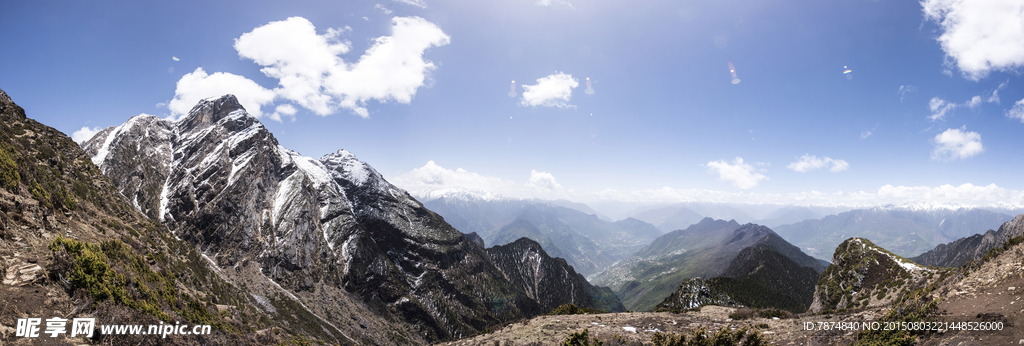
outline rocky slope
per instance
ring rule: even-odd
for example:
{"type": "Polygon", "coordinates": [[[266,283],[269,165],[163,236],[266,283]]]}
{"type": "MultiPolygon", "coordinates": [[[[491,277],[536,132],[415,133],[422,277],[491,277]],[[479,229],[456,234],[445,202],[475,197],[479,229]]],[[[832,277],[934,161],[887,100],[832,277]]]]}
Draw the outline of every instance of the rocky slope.
{"type": "Polygon", "coordinates": [[[844,310],[888,305],[903,292],[912,287],[918,287],[939,275],[938,271],[924,267],[888,251],[863,238],[850,238],[836,248],[832,264],[821,275],[815,287],[814,300],[810,308],[814,312],[844,310]]]}
{"type": "Polygon", "coordinates": [[[765,241],[745,249],[738,254],[721,276],[711,280],[713,285],[743,305],[756,308],[773,308],[787,310],[794,312],[805,312],[813,300],[814,288],[820,273],[811,267],[798,264],[765,241]]]}
{"type": "Polygon", "coordinates": [[[632,310],[649,310],[673,292],[684,280],[696,277],[708,279],[721,275],[734,259],[743,249],[762,242],[802,266],[825,269],[818,261],[804,254],[766,227],[753,224],[741,225],[734,221],[714,220],[707,218],[683,230],[673,231],[662,236],[630,257],[595,277],[591,282],[597,285],[608,286],[617,291],[626,308],[632,310]]]}
{"type": "MultiPolygon", "coordinates": [[[[339,329],[322,322],[279,289],[265,290],[262,300],[225,281],[220,271],[189,245],[175,238],[164,226],[137,211],[131,201],[122,196],[76,143],[60,132],[26,117],[25,112],[0,89],[0,271],[4,279],[0,287],[0,336],[4,344],[35,342],[62,344],[87,342],[84,338],[25,339],[14,336],[17,318],[94,317],[97,324],[141,324],[174,323],[214,325],[214,334],[206,336],[170,336],[166,339],[141,336],[98,336],[93,340],[114,344],[264,344],[302,340],[344,344],[364,342],[378,333],[372,332],[350,338],[339,329]]],[[[364,321],[367,326],[385,328],[377,318],[364,321]]]]}
{"type": "Polygon", "coordinates": [[[540,244],[528,238],[521,238],[511,243],[492,247],[486,250],[491,259],[510,282],[526,291],[528,296],[539,303],[543,311],[550,311],[563,304],[572,303],[579,307],[595,308],[613,312],[624,311],[624,308],[619,300],[609,288],[592,286],[582,275],[578,273],[561,258],[552,258],[542,249],[540,244]]]}
{"type": "Polygon", "coordinates": [[[334,325],[347,325],[363,315],[348,312],[351,304],[367,306],[376,317],[408,323],[410,330],[389,329],[379,343],[418,343],[424,340],[443,340],[472,334],[500,321],[540,313],[539,304],[505,279],[484,250],[406,193],[383,179],[374,169],[343,149],[314,160],[280,146],[275,138],[258,120],[246,113],[233,95],[201,101],[188,115],[174,123],[142,114],[120,126],[106,129],[82,145],[105,173],[113,177],[118,189],[138,204],[140,209],[154,214],[178,237],[196,246],[220,268],[231,268],[226,275],[232,282],[245,287],[281,286],[308,308],[334,325]]]}
{"type": "Polygon", "coordinates": [[[1024,216],[1019,215],[1015,218],[1001,225],[997,231],[990,230],[983,234],[977,234],[948,243],[938,245],[933,249],[918,256],[909,259],[924,265],[942,267],[957,267],[980,258],[991,249],[1004,243],[1010,239],[1024,234],[1024,216]]]}
{"type": "Polygon", "coordinates": [[[774,228],[778,234],[810,255],[819,258],[827,258],[839,244],[851,237],[858,237],[870,239],[877,244],[901,256],[913,256],[929,250],[940,244],[949,242],[962,237],[968,237],[982,230],[992,229],[1011,219],[1010,215],[973,208],[950,209],[946,208],[925,208],[910,206],[889,206],[855,210],[827,216],[820,219],[803,221],[774,228]]]}
{"type": "Polygon", "coordinates": [[[693,309],[708,305],[725,306],[734,306],[740,304],[728,294],[706,280],[699,277],[685,280],[681,283],[676,290],[655,307],[654,311],[660,311],[683,312],[686,310],[693,309]]]}

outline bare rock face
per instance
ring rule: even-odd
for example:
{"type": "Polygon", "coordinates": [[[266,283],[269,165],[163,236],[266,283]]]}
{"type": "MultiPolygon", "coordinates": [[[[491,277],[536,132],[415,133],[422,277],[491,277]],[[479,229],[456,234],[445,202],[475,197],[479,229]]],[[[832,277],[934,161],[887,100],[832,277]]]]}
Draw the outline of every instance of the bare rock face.
{"type": "Polygon", "coordinates": [[[83,149],[92,159],[93,163],[101,167],[104,161],[118,162],[133,170],[115,170],[107,169],[102,172],[114,181],[121,194],[128,198],[136,208],[150,218],[157,219],[160,206],[159,192],[169,172],[171,136],[170,122],[152,115],[141,114],[132,118],[122,126],[106,128],[98,133],[90,140],[83,144],[83,149]],[[122,150],[109,151],[112,146],[122,150]]]}
{"type": "Polygon", "coordinates": [[[83,145],[104,173],[113,178],[118,190],[134,201],[139,209],[163,222],[178,237],[199,247],[210,260],[240,282],[265,280],[285,288],[331,324],[340,325],[351,323],[343,302],[355,298],[385,319],[399,320],[412,325],[411,335],[397,327],[392,332],[402,337],[378,342],[395,343],[445,340],[473,334],[501,321],[539,313],[538,304],[504,278],[483,250],[405,192],[387,182],[377,171],[344,149],[314,160],[280,146],[274,136],[255,118],[247,114],[233,95],[202,101],[186,116],[175,123],[150,116],[137,116],[120,126],[104,130],[83,145]]]}
{"type": "Polygon", "coordinates": [[[43,279],[43,268],[36,264],[17,262],[16,263],[7,267],[3,282],[4,285],[23,286],[39,281],[43,279]]]}
{"type": "Polygon", "coordinates": [[[495,246],[486,250],[490,257],[507,279],[517,286],[524,289],[529,297],[537,300],[543,311],[550,311],[563,304],[572,303],[579,307],[593,308],[616,312],[626,310],[610,288],[592,286],[582,275],[577,273],[563,258],[551,258],[536,241],[524,237],[505,245],[495,246]]]}
{"type": "Polygon", "coordinates": [[[726,293],[720,290],[712,284],[701,278],[697,277],[683,281],[674,292],[663,300],[655,309],[657,311],[670,311],[679,312],[708,305],[729,306],[737,305],[738,303],[726,293]]]}

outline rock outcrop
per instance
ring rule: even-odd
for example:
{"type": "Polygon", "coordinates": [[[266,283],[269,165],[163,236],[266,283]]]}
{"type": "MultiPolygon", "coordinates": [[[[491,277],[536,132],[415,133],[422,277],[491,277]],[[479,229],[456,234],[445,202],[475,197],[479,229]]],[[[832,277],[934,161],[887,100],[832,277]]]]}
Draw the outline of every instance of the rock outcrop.
{"type": "Polygon", "coordinates": [[[937,271],[922,266],[879,247],[864,238],[849,238],[837,248],[833,257],[833,262],[821,275],[815,287],[814,299],[809,309],[815,313],[829,310],[846,310],[887,305],[910,287],[924,285],[937,271]]]}
{"type": "Polygon", "coordinates": [[[487,249],[490,258],[510,282],[526,291],[528,296],[536,300],[544,311],[550,311],[563,304],[572,303],[579,307],[595,308],[608,311],[617,312],[625,310],[620,301],[609,288],[592,286],[583,276],[579,274],[561,258],[552,258],[542,249],[540,244],[528,238],[521,238],[511,243],[497,246],[487,249]]]}

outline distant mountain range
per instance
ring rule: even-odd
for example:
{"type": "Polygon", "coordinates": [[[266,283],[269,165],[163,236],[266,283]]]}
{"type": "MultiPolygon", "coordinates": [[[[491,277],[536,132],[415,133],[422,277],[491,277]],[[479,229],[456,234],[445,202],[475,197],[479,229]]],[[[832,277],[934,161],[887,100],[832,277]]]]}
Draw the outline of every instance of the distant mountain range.
{"type": "Polygon", "coordinates": [[[1013,216],[977,208],[949,209],[945,207],[910,206],[892,206],[853,210],[815,220],[808,220],[776,227],[778,234],[811,255],[820,258],[827,258],[828,254],[846,239],[853,237],[868,238],[880,246],[903,256],[914,256],[929,250],[939,244],[946,243],[959,238],[970,236],[983,230],[996,228],[1002,223],[1010,220],[1013,216]]]}
{"type": "Polygon", "coordinates": [[[537,241],[551,256],[564,258],[578,273],[589,276],[604,270],[614,263],[625,258],[662,234],[654,226],[635,219],[628,219],[615,222],[606,221],[595,214],[587,214],[579,210],[586,210],[585,205],[572,204],[564,201],[555,203],[535,200],[503,199],[488,199],[468,197],[453,197],[445,196],[424,202],[424,206],[440,214],[456,228],[465,233],[477,233],[488,246],[503,245],[524,237],[537,241]],[[575,206],[570,208],[561,205],[575,206]]]}
{"type": "Polygon", "coordinates": [[[799,265],[810,267],[819,272],[825,268],[820,261],[808,256],[766,227],[754,224],[741,225],[735,221],[716,220],[706,218],[686,229],[673,231],[658,238],[635,254],[596,276],[591,282],[600,286],[608,286],[617,292],[626,308],[632,310],[650,310],[677,289],[682,281],[696,277],[707,279],[722,275],[741,251],[749,247],[760,244],[783,255],[799,265]]]}
{"type": "Polygon", "coordinates": [[[999,227],[998,231],[989,230],[983,234],[977,234],[959,239],[945,244],[939,244],[933,249],[910,259],[917,263],[930,266],[945,267],[957,267],[981,258],[991,249],[1004,243],[1009,239],[1024,235],[1024,215],[1019,215],[1012,220],[1005,223],[999,227]]]}

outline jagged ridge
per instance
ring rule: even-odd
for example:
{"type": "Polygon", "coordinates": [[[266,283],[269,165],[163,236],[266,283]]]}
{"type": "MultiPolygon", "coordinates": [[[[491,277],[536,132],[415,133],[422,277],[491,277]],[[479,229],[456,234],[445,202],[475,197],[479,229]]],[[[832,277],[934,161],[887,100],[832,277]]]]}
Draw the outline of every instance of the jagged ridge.
{"type": "Polygon", "coordinates": [[[179,237],[196,245],[220,267],[236,268],[233,279],[237,282],[263,282],[284,287],[307,307],[335,325],[349,326],[354,333],[362,331],[347,312],[364,303],[377,315],[404,321],[414,327],[411,333],[398,324],[379,332],[387,334],[375,342],[415,342],[444,340],[472,334],[498,322],[539,313],[538,304],[508,282],[480,248],[402,190],[388,183],[378,172],[343,149],[315,160],[281,147],[271,133],[230,95],[201,101],[187,116],[174,123],[141,115],[116,128],[106,130],[83,145],[108,175],[128,178],[115,180],[120,190],[138,199],[140,208],[156,215],[179,237]],[[120,159],[142,150],[137,143],[149,143],[152,155],[142,155],[142,162],[120,159]],[[167,169],[139,170],[140,166],[167,169]]]}

